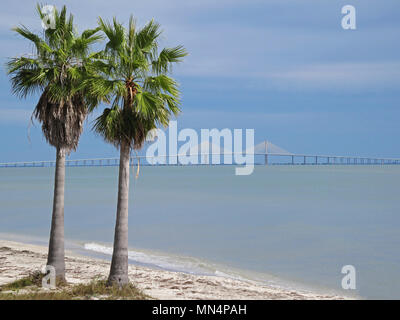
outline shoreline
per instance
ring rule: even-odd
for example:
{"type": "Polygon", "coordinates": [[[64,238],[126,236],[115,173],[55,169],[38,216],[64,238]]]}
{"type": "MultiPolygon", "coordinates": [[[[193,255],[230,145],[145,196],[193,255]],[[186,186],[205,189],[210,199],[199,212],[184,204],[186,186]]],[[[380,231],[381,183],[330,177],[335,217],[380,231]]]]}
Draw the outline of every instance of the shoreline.
{"type": "MultiPolygon", "coordinates": [[[[182,272],[160,270],[129,264],[129,280],[146,294],[156,299],[181,300],[202,300],[206,299],[215,300],[247,299],[252,300],[323,300],[354,299],[343,295],[316,293],[311,291],[274,287],[243,279],[239,280],[221,276],[205,275],[195,275],[182,272]]],[[[45,265],[47,256],[47,247],[45,246],[0,239],[0,286],[26,276],[31,272],[39,270],[45,265]]],[[[105,259],[90,257],[79,254],[67,249],[65,253],[66,257],[66,275],[67,281],[74,284],[90,282],[95,277],[106,278],[109,272],[110,262],[105,259]]]]}

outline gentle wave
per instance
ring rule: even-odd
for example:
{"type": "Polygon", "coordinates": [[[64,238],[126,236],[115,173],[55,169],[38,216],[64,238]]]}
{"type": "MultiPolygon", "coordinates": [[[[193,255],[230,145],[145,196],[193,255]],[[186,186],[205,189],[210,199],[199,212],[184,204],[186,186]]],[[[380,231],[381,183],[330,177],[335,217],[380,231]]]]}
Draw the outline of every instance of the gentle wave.
{"type": "MultiPolygon", "coordinates": [[[[302,284],[284,280],[268,274],[262,273],[249,272],[244,270],[234,269],[222,265],[204,261],[200,259],[191,257],[175,255],[169,255],[162,253],[146,252],[135,250],[128,250],[128,257],[131,263],[152,268],[157,268],[162,270],[187,273],[197,275],[214,276],[228,278],[236,280],[249,281],[253,281],[260,284],[281,289],[287,289],[324,292],[326,288],[319,290],[315,287],[310,287],[302,284]]],[[[111,256],[113,251],[112,247],[92,242],[84,244],[84,249],[90,251],[100,253],[111,256]]],[[[331,293],[334,294],[333,290],[331,293]]]]}
{"type": "MultiPolygon", "coordinates": [[[[218,270],[213,265],[196,258],[180,256],[167,255],[145,252],[129,250],[128,253],[128,258],[131,262],[151,267],[154,267],[169,271],[173,271],[199,275],[211,275],[236,279],[244,279],[218,270]]],[[[113,248],[96,243],[85,243],[83,247],[87,250],[112,256],[113,248]]]]}

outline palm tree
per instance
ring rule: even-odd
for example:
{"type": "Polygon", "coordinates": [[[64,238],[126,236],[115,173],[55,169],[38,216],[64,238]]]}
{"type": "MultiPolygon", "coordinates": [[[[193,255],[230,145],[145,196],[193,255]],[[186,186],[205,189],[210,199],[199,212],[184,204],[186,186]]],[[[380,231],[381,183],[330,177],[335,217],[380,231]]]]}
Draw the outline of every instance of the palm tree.
{"type": "MultiPolygon", "coordinates": [[[[64,241],[64,195],[65,173],[65,158],[72,150],[76,150],[88,110],[93,108],[99,102],[98,97],[90,96],[82,84],[92,68],[90,63],[97,54],[90,53],[90,46],[103,38],[98,32],[99,28],[85,31],[79,36],[76,31],[71,14],[68,18],[65,5],[60,12],[54,11],[55,26],[44,31],[42,36],[35,34],[24,26],[12,29],[20,35],[33,43],[34,49],[34,54],[10,59],[7,65],[8,73],[11,77],[12,90],[15,95],[24,98],[31,94],[39,93],[40,97],[32,116],[41,123],[43,134],[47,142],[56,148],[56,159],[53,206],[47,265],[54,266],[57,279],[65,280],[64,241]]],[[[38,4],[37,9],[42,20],[44,16],[38,4]]]]}
{"type": "Polygon", "coordinates": [[[167,127],[171,116],[179,114],[180,94],[177,82],[169,76],[173,64],[182,60],[187,54],[186,50],[181,46],[170,48],[158,49],[158,41],[161,33],[159,25],[152,20],[141,29],[137,29],[134,20],[131,16],[127,30],[114,18],[112,23],[105,22],[99,17],[99,26],[106,36],[107,43],[103,55],[103,76],[90,79],[91,94],[102,96],[107,95],[112,103],[95,121],[94,130],[102,136],[105,140],[120,149],[118,196],[113,252],[108,284],[117,284],[121,286],[129,283],[128,272],[128,210],[130,154],[132,149],[137,150],[141,148],[149,132],[159,126],[167,127]]]}

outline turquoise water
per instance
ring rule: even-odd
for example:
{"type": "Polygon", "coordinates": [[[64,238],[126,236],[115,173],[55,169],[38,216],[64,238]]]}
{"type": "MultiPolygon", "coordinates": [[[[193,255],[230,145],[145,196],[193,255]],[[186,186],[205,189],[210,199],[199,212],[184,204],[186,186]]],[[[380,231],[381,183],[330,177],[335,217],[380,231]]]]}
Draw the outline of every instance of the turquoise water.
{"type": "MultiPolygon", "coordinates": [[[[400,166],[257,166],[251,176],[234,176],[234,167],[226,166],[195,167],[142,167],[138,179],[131,178],[129,237],[131,262],[178,271],[211,274],[227,274],[282,285],[296,285],[331,290],[345,294],[353,293],[366,298],[400,298],[400,166]],[[356,269],[356,291],[341,289],[341,267],[352,264],[356,269]]],[[[109,256],[112,244],[117,193],[118,168],[114,167],[67,168],[65,204],[65,235],[68,240],[83,251],[109,256]]],[[[0,232],[47,239],[49,233],[53,186],[53,168],[2,168],[0,172],[0,232]]]]}

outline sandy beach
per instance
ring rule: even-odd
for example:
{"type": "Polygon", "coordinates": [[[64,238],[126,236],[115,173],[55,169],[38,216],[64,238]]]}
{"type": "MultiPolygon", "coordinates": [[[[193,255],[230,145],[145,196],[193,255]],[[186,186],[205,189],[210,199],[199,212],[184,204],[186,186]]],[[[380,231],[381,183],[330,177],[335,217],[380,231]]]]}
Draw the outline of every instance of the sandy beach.
{"type": "MultiPolygon", "coordinates": [[[[252,281],[237,280],[218,276],[201,276],[182,273],[157,270],[139,266],[129,265],[129,276],[131,281],[146,294],[156,299],[193,299],[197,300],[208,299],[269,299],[273,300],[282,299],[298,300],[321,299],[345,299],[345,297],[336,295],[325,295],[317,293],[302,291],[296,291],[266,286],[252,281]]],[[[26,276],[35,271],[40,270],[46,263],[47,247],[4,240],[0,240],[0,286],[26,276]]],[[[66,273],[67,281],[71,283],[87,283],[96,277],[106,278],[109,271],[109,261],[79,255],[66,250],[66,273]]]]}

